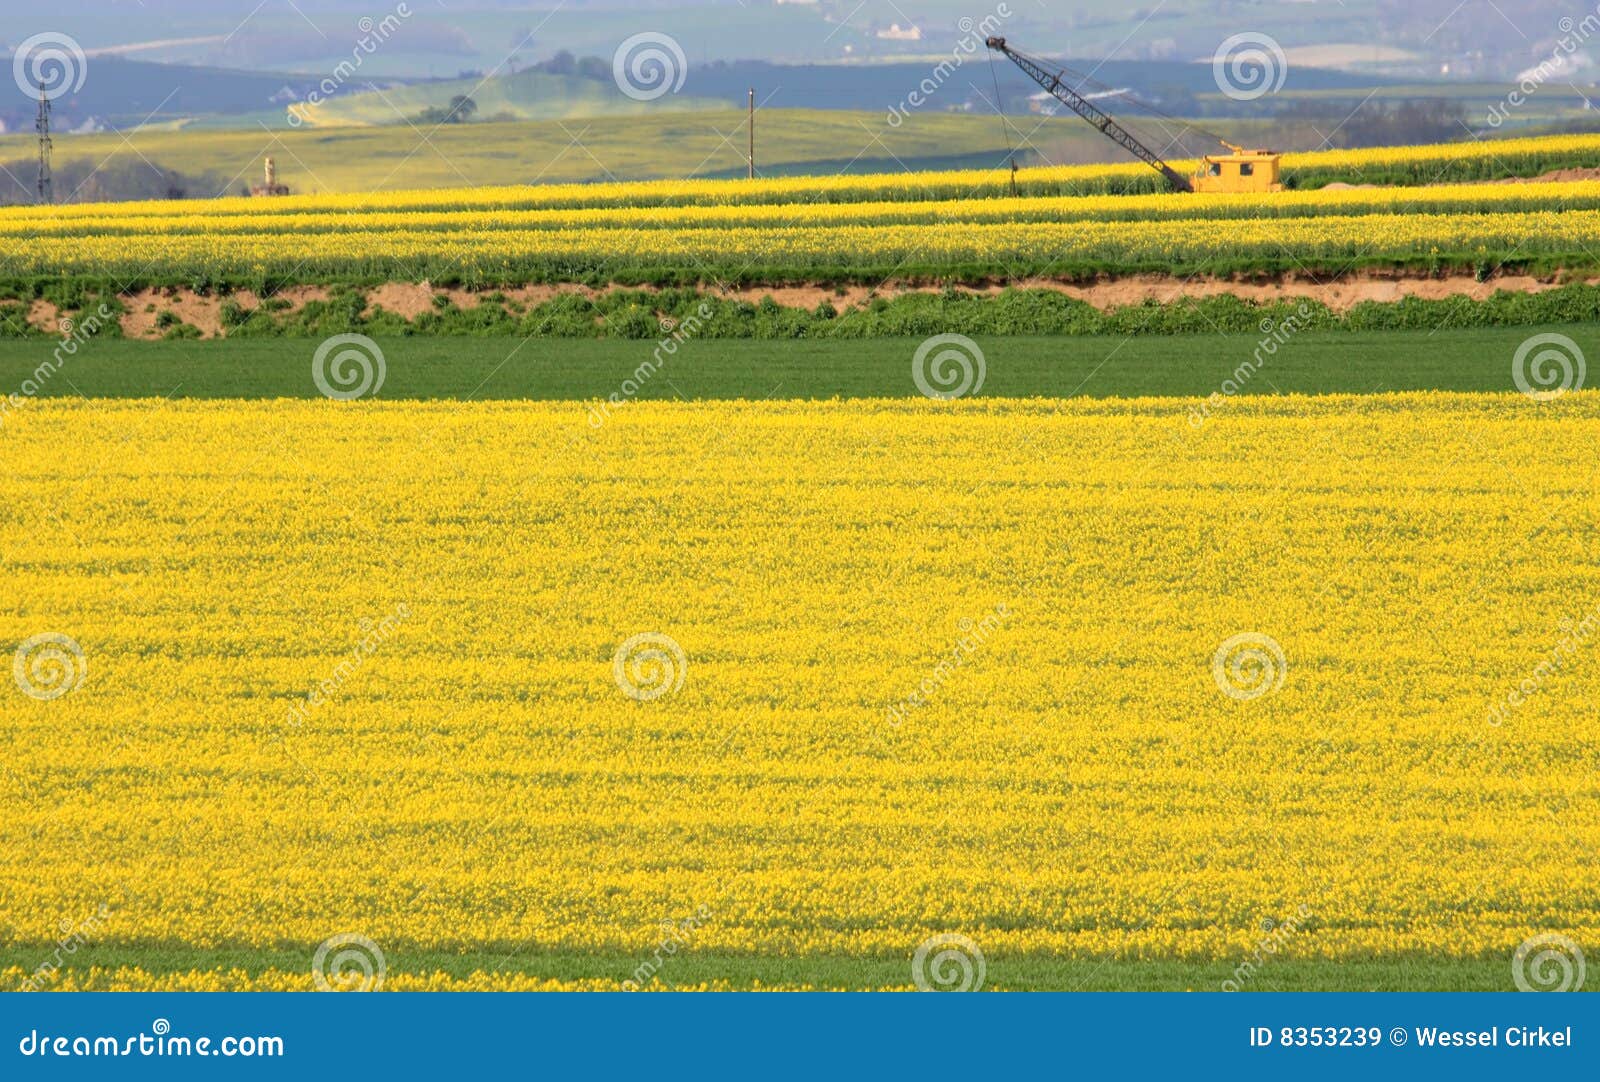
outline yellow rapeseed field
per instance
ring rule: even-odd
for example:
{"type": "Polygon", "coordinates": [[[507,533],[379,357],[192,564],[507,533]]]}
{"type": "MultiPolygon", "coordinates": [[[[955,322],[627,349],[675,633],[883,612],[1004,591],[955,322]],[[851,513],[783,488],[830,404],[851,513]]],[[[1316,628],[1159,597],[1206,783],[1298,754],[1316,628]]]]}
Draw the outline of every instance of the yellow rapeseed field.
{"type": "Polygon", "coordinates": [[[1221,275],[1281,271],[1341,274],[1369,265],[1489,273],[1502,268],[1577,273],[1600,259],[1600,182],[1524,184],[1436,183],[1600,161],[1600,136],[1552,136],[1492,143],[1334,151],[1290,157],[1287,176],[1309,189],[1250,195],[1110,194],[1156,176],[1141,163],[1032,169],[1016,196],[999,170],[884,175],[563,185],[85,206],[0,209],[0,273],[26,278],[107,275],[118,288],[197,283],[203,288],[403,279],[502,285],[557,281],[681,284],[732,279],[774,283],[903,277],[960,280],[1154,271],[1221,275]],[[1383,187],[1321,190],[1317,185],[1333,177],[1376,179],[1383,187]]]}
{"type": "Polygon", "coordinates": [[[1292,268],[1319,261],[1344,270],[1356,261],[1480,260],[1497,265],[1507,258],[1567,257],[1584,263],[1600,248],[1600,209],[1461,214],[1369,214],[1350,216],[1132,221],[960,221],[905,225],[807,224],[761,227],[498,229],[487,223],[441,229],[332,230],[294,235],[293,244],[277,233],[44,236],[16,239],[0,251],[0,269],[19,274],[92,273],[137,279],[143,275],[285,276],[294,278],[450,274],[501,280],[568,280],[574,267],[609,272],[713,274],[757,268],[802,276],[863,269],[1002,268],[1019,274],[1096,267],[1140,269],[1202,266],[1221,273],[1241,261],[1285,261],[1292,268]]]}
{"type": "Polygon", "coordinates": [[[113,213],[89,223],[82,216],[41,213],[0,218],[0,237],[127,237],[202,234],[206,236],[264,234],[281,246],[284,234],[556,230],[674,230],[690,228],[763,229],[830,226],[975,223],[1281,218],[1372,215],[1467,214],[1600,209],[1600,180],[1514,185],[1488,183],[1409,187],[1294,191],[1265,194],[1162,194],[864,201],[833,203],[711,203],[703,205],[563,208],[349,209],[302,209],[277,213],[271,204],[242,209],[235,213],[113,213]]]}
{"type": "Polygon", "coordinates": [[[1547,927],[1588,943],[1600,930],[1594,705],[1600,648],[1598,396],[1590,390],[1539,403],[1518,394],[1227,399],[1198,424],[1187,400],[633,403],[594,428],[584,403],[197,402],[40,400],[7,418],[0,486],[0,639],[19,654],[3,713],[8,752],[0,766],[0,899],[12,988],[88,913],[97,951],[289,950],[308,964],[266,969],[63,966],[54,987],[310,987],[312,951],[349,932],[382,948],[391,987],[613,987],[628,977],[446,976],[415,959],[432,951],[492,961],[521,954],[650,956],[666,922],[695,917],[682,956],[907,957],[933,933],[960,933],[981,947],[1000,986],[1008,958],[1233,959],[1255,950],[1269,922],[1296,921],[1285,957],[1499,958],[1547,927]]]}

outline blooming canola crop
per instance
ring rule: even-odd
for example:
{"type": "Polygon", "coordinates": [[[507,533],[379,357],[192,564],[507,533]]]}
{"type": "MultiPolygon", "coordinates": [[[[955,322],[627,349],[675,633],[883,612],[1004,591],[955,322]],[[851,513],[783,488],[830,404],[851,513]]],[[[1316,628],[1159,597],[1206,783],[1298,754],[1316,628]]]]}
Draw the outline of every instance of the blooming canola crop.
{"type": "Polygon", "coordinates": [[[1579,264],[1600,247],[1600,209],[1462,214],[1379,214],[1297,218],[956,222],[915,224],[742,227],[515,229],[482,228],[339,230],[296,234],[291,245],[276,233],[199,233],[26,237],[0,251],[0,270],[16,273],[202,274],[233,277],[468,276],[493,280],[567,281],[574,273],[719,275],[775,272],[781,277],[857,272],[882,273],[976,269],[994,273],[1027,274],[1102,268],[1175,271],[1186,267],[1224,271],[1237,264],[1305,267],[1309,262],[1345,271],[1363,262],[1433,263],[1444,257],[1467,261],[1552,257],[1579,264]]]}
{"type": "MultiPolygon", "coordinates": [[[[1196,426],[1187,400],[632,403],[593,429],[583,403],[195,402],[40,400],[6,423],[0,549],[8,554],[0,636],[10,649],[50,633],[79,647],[54,656],[76,676],[53,697],[8,682],[0,789],[0,916],[8,958],[34,958],[75,915],[106,912],[92,937],[101,948],[311,951],[335,933],[358,932],[384,947],[393,987],[455,986],[407,959],[425,954],[645,954],[671,916],[707,912],[686,952],[796,958],[856,955],[903,959],[934,932],[970,935],[1000,973],[1007,957],[1228,960],[1253,950],[1264,921],[1306,914],[1285,952],[1308,959],[1505,957],[1536,930],[1554,927],[1586,943],[1600,930],[1593,700],[1600,691],[1600,571],[1589,554],[1600,508],[1585,450],[1600,436],[1600,397],[1578,391],[1544,403],[1513,394],[1230,399],[1196,426]],[[1241,668],[1218,657],[1240,635],[1258,646],[1241,668]],[[653,652],[624,665],[618,648],[642,635],[653,652]],[[1539,671],[1537,692],[1502,704],[1539,671]]],[[[305,969],[249,976],[196,969],[121,984],[306,986],[305,969]]]]}

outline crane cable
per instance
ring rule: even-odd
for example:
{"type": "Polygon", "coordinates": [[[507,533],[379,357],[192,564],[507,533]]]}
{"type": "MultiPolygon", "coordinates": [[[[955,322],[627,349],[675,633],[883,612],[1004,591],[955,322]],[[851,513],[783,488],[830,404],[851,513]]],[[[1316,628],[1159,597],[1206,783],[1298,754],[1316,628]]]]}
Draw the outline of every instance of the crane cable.
{"type": "MultiPolygon", "coordinates": [[[[1132,107],[1146,111],[1173,123],[1183,130],[1195,132],[1227,146],[1228,142],[1221,134],[1205,128],[1189,120],[1171,115],[1123,90],[1113,88],[1073,69],[1054,63],[1049,63],[1040,58],[1012,50],[1017,55],[1043,68],[1057,70],[1059,81],[1066,82],[1063,76],[1070,76],[1078,82],[1073,92],[1078,93],[1077,87],[1088,85],[1126,101],[1132,107]]],[[[1125,122],[1118,120],[1119,124],[1126,126],[1125,122]]],[[[1156,142],[1146,137],[1147,142],[1156,142]]]]}

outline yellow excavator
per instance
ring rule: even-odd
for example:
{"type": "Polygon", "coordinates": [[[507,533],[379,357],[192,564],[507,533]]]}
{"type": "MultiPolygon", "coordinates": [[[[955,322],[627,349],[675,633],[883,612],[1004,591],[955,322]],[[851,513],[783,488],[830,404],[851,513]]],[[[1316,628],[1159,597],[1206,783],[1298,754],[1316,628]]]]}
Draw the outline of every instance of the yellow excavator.
{"type": "Polygon", "coordinates": [[[1282,191],[1281,154],[1269,150],[1244,148],[1219,139],[1229,153],[1205,155],[1193,176],[1187,176],[1179,172],[1092,102],[1063,83],[1062,71],[1052,71],[1040,60],[1011,48],[1004,37],[990,37],[985,41],[988,47],[1006,56],[1054,97],[1101,132],[1162,174],[1176,191],[1210,193],[1249,193],[1282,191]]]}

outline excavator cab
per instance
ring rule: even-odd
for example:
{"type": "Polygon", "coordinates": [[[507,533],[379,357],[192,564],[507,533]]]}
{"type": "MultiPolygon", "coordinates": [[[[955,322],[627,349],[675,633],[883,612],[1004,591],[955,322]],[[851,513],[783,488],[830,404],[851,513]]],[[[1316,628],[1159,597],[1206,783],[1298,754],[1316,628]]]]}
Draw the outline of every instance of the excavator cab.
{"type": "Polygon", "coordinates": [[[1283,191],[1280,177],[1281,155],[1273,151],[1261,149],[1247,149],[1224,142],[1230,153],[1204,156],[1192,180],[1192,190],[1201,193],[1250,193],[1283,191]]]}

